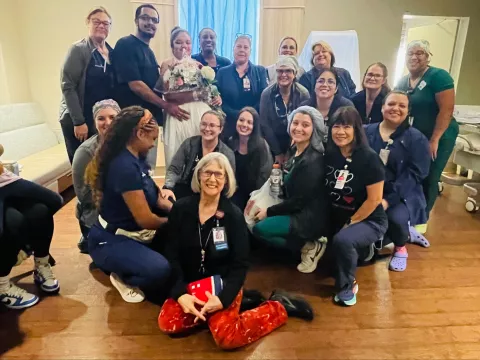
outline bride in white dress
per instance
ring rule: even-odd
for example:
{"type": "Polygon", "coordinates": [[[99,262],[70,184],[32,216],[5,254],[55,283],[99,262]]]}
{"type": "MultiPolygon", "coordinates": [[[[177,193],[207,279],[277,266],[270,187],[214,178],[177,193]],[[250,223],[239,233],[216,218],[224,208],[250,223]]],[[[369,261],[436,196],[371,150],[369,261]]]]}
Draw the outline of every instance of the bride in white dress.
{"type": "Polygon", "coordinates": [[[221,106],[221,98],[216,93],[212,94],[212,87],[208,85],[203,80],[204,77],[213,80],[215,74],[212,68],[205,67],[191,58],[191,38],[189,34],[186,30],[177,27],[172,30],[170,41],[173,57],[164,61],[161,66],[161,78],[163,82],[163,91],[165,99],[169,102],[175,103],[189,113],[189,119],[185,120],[176,118],[165,113],[163,134],[166,170],[170,164],[171,160],[182,143],[188,138],[200,134],[200,121],[202,116],[206,111],[211,110],[211,106],[221,106]],[[194,83],[200,82],[202,86],[193,86],[194,83]],[[201,73],[197,70],[201,68],[201,73]]]}

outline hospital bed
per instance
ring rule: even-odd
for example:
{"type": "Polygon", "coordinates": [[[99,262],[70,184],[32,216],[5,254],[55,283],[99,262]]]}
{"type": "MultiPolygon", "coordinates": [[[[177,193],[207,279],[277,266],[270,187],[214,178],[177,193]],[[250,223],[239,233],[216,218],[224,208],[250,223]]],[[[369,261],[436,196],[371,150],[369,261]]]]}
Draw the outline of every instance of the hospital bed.
{"type": "MultiPolygon", "coordinates": [[[[480,200],[480,106],[455,105],[454,116],[459,124],[461,129],[457,138],[453,154],[453,162],[457,167],[456,174],[443,173],[441,181],[448,184],[463,186],[464,190],[467,196],[465,207],[468,212],[475,212],[479,210],[480,200]]],[[[442,185],[439,183],[439,190],[442,191],[442,185]]]]}

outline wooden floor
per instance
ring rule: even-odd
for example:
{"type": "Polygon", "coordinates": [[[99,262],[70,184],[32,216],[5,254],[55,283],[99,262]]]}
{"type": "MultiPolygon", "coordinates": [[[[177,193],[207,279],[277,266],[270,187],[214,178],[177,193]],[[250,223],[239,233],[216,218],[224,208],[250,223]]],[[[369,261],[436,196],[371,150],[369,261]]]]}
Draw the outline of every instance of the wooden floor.
{"type": "MultiPolygon", "coordinates": [[[[333,280],[320,273],[302,274],[296,271],[293,263],[286,265],[270,260],[255,264],[248,275],[247,287],[259,289],[267,295],[274,288],[279,287],[305,296],[314,306],[316,317],[311,323],[291,318],[286,325],[258,342],[234,352],[223,352],[217,349],[208,331],[202,331],[189,337],[172,339],[160,333],[156,321],[160,306],[146,302],[139,304],[126,304],[110,284],[108,278],[97,270],[89,270],[90,256],[80,254],[76,248],[79,232],[74,215],[75,200],[70,201],[55,217],[56,229],[51,252],[59,263],[54,269],[61,284],[60,296],[43,297],[38,305],[23,312],[0,310],[0,358],[5,359],[342,359],[480,359],[480,215],[470,215],[464,209],[465,196],[461,188],[447,187],[437,203],[430,224],[428,237],[433,247],[427,249],[410,245],[408,267],[405,273],[388,272],[386,260],[360,269],[358,275],[360,289],[357,305],[351,308],[337,307],[331,301],[333,280]]],[[[22,286],[37,293],[30,275],[18,281],[22,286]]],[[[32,269],[31,261],[15,269],[12,275],[21,275],[32,269]]]]}

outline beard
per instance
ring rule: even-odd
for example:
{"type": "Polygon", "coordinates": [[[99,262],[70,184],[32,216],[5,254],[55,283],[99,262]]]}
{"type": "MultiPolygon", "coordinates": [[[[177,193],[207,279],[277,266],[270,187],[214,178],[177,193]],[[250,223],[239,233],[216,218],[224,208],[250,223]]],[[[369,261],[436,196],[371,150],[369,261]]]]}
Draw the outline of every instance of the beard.
{"type": "Polygon", "coordinates": [[[153,33],[154,34],[143,31],[139,26],[138,28],[139,34],[144,38],[149,39],[153,38],[155,36],[155,32],[153,33]]]}

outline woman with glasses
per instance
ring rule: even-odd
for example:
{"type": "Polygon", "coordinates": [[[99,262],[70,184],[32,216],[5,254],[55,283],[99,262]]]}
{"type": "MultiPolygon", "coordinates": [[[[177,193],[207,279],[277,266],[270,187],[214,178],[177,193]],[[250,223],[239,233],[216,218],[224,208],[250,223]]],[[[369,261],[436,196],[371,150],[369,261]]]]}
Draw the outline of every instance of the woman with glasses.
{"type": "Polygon", "coordinates": [[[387,80],[388,75],[388,71],[386,67],[383,63],[377,62],[368,67],[364,75],[362,83],[363,90],[357,93],[350,98],[362,118],[363,124],[377,123],[382,121],[382,105],[384,97],[390,90],[387,80]]]}
{"type": "Polygon", "coordinates": [[[330,209],[332,245],[336,263],[336,294],[333,300],[338,304],[349,306],[355,305],[358,289],[358,284],[355,277],[359,255],[364,250],[382,238],[388,228],[388,220],[382,205],[385,174],[384,166],[378,155],[369,146],[360,116],[354,106],[340,108],[332,117],[325,159],[326,169],[326,188],[330,196],[330,209]]]}
{"type": "Polygon", "coordinates": [[[219,152],[224,154],[230,162],[233,169],[235,169],[235,156],[232,150],[218,138],[224,129],[225,119],[224,114],[213,110],[209,110],[203,114],[200,123],[200,135],[187,138],[181,145],[175,154],[167,170],[162,193],[165,198],[171,198],[176,200],[193,194],[190,186],[195,169],[199,161],[206,155],[213,152],[219,152]]]}
{"type": "Polygon", "coordinates": [[[314,97],[315,94],[316,82],[320,73],[324,69],[332,69],[336,71],[338,79],[338,93],[342,96],[349,98],[356,93],[356,86],[351,77],[349,71],[343,68],[334,67],[336,59],[331,46],[327,43],[323,41],[320,41],[313,44],[312,49],[312,55],[311,64],[313,65],[312,69],[308,71],[300,78],[299,82],[310,92],[310,96],[314,97]]]}
{"type": "Polygon", "coordinates": [[[267,74],[265,68],[262,66],[255,65],[249,60],[251,51],[252,40],[250,35],[244,34],[238,34],[234,44],[234,63],[219,70],[217,74],[217,85],[223,100],[222,108],[226,115],[226,123],[223,138],[227,139],[234,134],[237,120],[240,109],[249,106],[253,107],[259,112],[259,106],[261,93],[267,86],[267,74]]]}
{"type": "Polygon", "coordinates": [[[113,97],[114,79],[114,74],[111,62],[111,54],[113,49],[106,41],[109,34],[112,18],[104,7],[96,7],[91,10],[87,16],[86,20],[89,36],[73,44],[70,48],[64,62],[61,73],[61,80],[62,98],[60,106],[60,122],[70,163],[72,163],[74,154],[81,143],[96,133],[92,112],[92,108],[96,102],[113,97]]]}
{"type": "MultiPolygon", "coordinates": [[[[298,45],[296,39],[287,35],[286,37],[282,38],[279,45],[278,52],[278,56],[291,56],[296,57],[298,54],[298,45]]],[[[269,82],[268,84],[269,86],[273,84],[277,81],[276,64],[272,64],[266,68],[269,82]]],[[[305,71],[301,66],[297,66],[296,80],[299,80],[305,72],[305,71]]]]}
{"type": "Polygon", "coordinates": [[[334,113],[340,108],[346,106],[353,106],[353,103],[348,99],[339,94],[338,90],[340,80],[336,71],[336,69],[323,69],[318,72],[318,77],[316,81],[314,96],[301,104],[311,106],[317,109],[321,114],[327,126],[331,126],[331,119],[334,113]]]}
{"type": "Polygon", "coordinates": [[[220,68],[230,65],[231,61],[227,58],[219,55],[215,53],[216,47],[217,35],[213,29],[209,28],[204,28],[199,32],[200,53],[192,55],[192,58],[199,62],[203,65],[212,67],[216,74],[220,68]]]}
{"type": "Polygon", "coordinates": [[[244,209],[249,199],[251,192],[260,188],[268,179],[272,170],[273,161],[271,153],[266,141],[262,138],[260,128],[260,118],[258,113],[253,107],[246,107],[241,110],[237,121],[235,134],[228,139],[228,145],[235,152],[236,176],[238,187],[232,200],[240,209],[244,209]]]}
{"type": "Polygon", "coordinates": [[[318,262],[326,250],[326,238],[328,227],[327,195],[324,185],[325,178],[324,163],[324,148],[323,141],[327,134],[327,129],[321,115],[316,109],[306,106],[301,106],[290,114],[288,118],[288,131],[294,144],[288,153],[289,157],[284,166],[283,177],[283,201],[279,204],[258,210],[255,216],[256,224],[253,228],[254,236],[275,247],[288,248],[294,253],[301,253],[301,262],[297,267],[298,271],[305,273],[311,273],[316,269],[318,262]]]}
{"type": "Polygon", "coordinates": [[[385,236],[395,245],[394,252],[389,264],[389,269],[393,271],[404,271],[407,266],[408,253],[405,245],[410,238],[409,225],[423,224],[426,220],[426,203],[421,184],[428,174],[430,163],[428,140],[421,132],[409,125],[407,118],[409,111],[409,96],[403,91],[394,91],[386,95],[381,111],[384,119],[379,123],[369,125],[364,128],[371,148],[379,155],[385,165],[385,180],[382,204],[388,216],[388,229],[385,236]]]}
{"type": "Polygon", "coordinates": [[[287,131],[287,119],[289,114],[310,98],[308,91],[296,81],[299,66],[296,58],[292,56],[281,56],[275,65],[276,71],[276,79],[275,83],[271,85],[262,93],[260,103],[261,125],[264,136],[268,143],[277,163],[284,164],[286,154],[291,144],[291,139],[287,131]]]}
{"type": "Polygon", "coordinates": [[[238,348],[254,342],[286,323],[288,316],[296,316],[313,320],[313,312],[310,306],[305,300],[291,296],[282,291],[274,291],[269,299],[254,309],[241,312],[240,308],[243,296],[243,288],[248,268],[249,244],[248,234],[243,213],[229,201],[236,189],[236,182],[233,170],[228,159],[221,153],[210,153],[199,161],[190,184],[194,194],[175,203],[169,217],[169,235],[166,250],[166,255],[172,267],[173,281],[171,296],[163,305],[158,318],[158,324],[161,331],[170,335],[185,333],[204,324],[208,326],[217,345],[224,350],[238,348]]]}
{"type": "MultiPolygon", "coordinates": [[[[423,184],[424,192],[427,203],[427,219],[438,195],[438,184],[443,170],[446,165],[455,145],[455,141],[459,131],[459,127],[453,116],[455,101],[454,81],[447,71],[429,65],[431,55],[429,42],[425,40],[414,40],[407,47],[406,63],[409,73],[400,80],[396,89],[408,92],[410,96],[411,106],[411,116],[412,126],[419,130],[429,139],[430,149],[430,154],[432,162],[429,174],[423,184]]],[[[426,223],[416,228],[421,233],[425,233],[427,229],[426,223]]]]}

